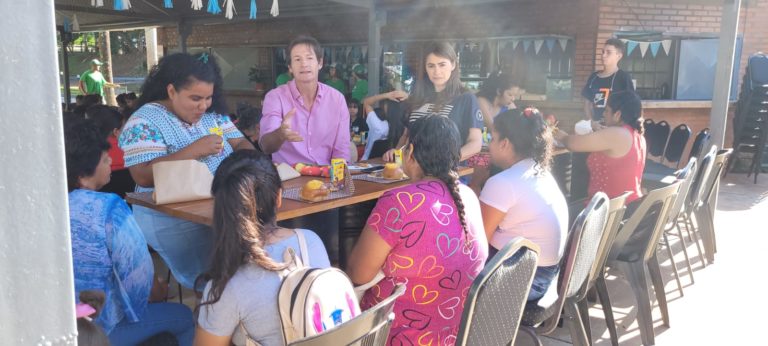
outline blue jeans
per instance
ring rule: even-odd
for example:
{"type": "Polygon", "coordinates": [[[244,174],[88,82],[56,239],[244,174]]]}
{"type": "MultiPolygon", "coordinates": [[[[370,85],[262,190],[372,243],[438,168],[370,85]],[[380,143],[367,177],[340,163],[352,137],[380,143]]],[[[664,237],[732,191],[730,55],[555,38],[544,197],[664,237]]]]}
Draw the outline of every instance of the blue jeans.
{"type": "Polygon", "coordinates": [[[145,237],[147,242],[164,260],[179,283],[188,288],[193,288],[195,279],[202,273],[208,269],[210,254],[213,242],[212,229],[208,226],[175,218],[151,209],[134,205],[133,210],[134,216],[145,237]]]}
{"type": "Polygon", "coordinates": [[[537,267],[535,274],[528,297],[527,301],[533,301],[542,298],[549,288],[554,279],[556,278],[559,272],[559,265],[552,265],[554,266],[541,267],[537,267]]]}
{"type": "Polygon", "coordinates": [[[108,335],[110,342],[113,346],[130,345],[135,345],[157,334],[164,332],[169,332],[175,336],[180,346],[191,346],[193,342],[195,330],[195,325],[192,312],[187,306],[176,303],[149,303],[144,314],[140,316],[139,322],[132,323],[125,319],[116,325],[112,332],[108,335]]]}

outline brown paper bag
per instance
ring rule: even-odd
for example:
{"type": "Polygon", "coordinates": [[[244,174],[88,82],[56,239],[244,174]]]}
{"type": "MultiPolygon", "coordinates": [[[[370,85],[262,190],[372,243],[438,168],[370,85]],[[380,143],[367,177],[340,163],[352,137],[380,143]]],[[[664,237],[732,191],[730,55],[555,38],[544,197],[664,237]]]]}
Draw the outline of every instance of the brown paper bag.
{"type": "Polygon", "coordinates": [[[195,160],[182,160],[178,161],[165,161],[156,163],[152,165],[155,189],[153,193],[153,199],[157,205],[181,202],[199,200],[212,198],[211,191],[213,176],[210,172],[206,164],[195,160]]]}

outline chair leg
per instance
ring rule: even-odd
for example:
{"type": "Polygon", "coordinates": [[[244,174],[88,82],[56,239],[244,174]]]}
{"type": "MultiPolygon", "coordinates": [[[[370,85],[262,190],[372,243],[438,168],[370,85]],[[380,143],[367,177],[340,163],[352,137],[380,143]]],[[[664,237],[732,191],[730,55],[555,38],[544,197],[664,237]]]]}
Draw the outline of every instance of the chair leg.
{"type": "Polygon", "coordinates": [[[693,221],[689,215],[684,214],[685,223],[686,229],[689,235],[693,234],[693,242],[695,243],[699,257],[700,262],[702,263],[702,267],[706,267],[707,264],[704,258],[703,251],[700,244],[696,230],[693,226],[693,221]]]}
{"type": "Polygon", "coordinates": [[[535,329],[531,327],[521,325],[519,329],[519,331],[521,331],[530,336],[536,346],[543,346],[542,342],[539,337],[535,331],[535,329]]]}
{"type": "Polygon", "coordinates": [[[621,270],[625,273],[626,278],[627,278],[635,296],[637,307],[637,321],[643,345],[655,345],[655,337],[653,329],[653,322],[650,298],[649,297],[649,285],[645,273],[646,267],[642,260],[637,262],[619,262],[621,270]]]}
{"type": "Polygon", "coordinates": [[[662,279],[661,274],[658,258],[656,254],[655,254],[648,262],[648,266],[650,277],[654,287],[654,290],[658,304],[662,314],[663,321],[665,326],[670,327],[669,314],[664,284],[662,279]]]}
{"type": "Polygon", "coordinates": [[[713,253],[717,254],[717,247],[716,234],[714,224],[714,212],[711,207],[713,205],[710,203],[704,206],[709,216],[709,219],[712,225],[713,247],[714,245],[713,252],[713,253]]]}
{"type": "Polygon", "coordinates": [[[674,277],[680,293],[681,297],[684,296],[682,285],[680,279],[678,270],[672,249],[669,241],[666,232],[662,232],[663,238],[673,270],[674,277]]]}
{"type": "Polygon", "coordinates": [[[681,228],[677,222],[674,226],[677,230],[677,234],[682,246],[683,251],[685,259],[686,259],[687,271],[688,271],[691,284],[695,283],[694,282],[694,278],[692,270],[692,268],[689,256],[687,250],[687,244],[684,238],[681,228]]]}
{"type": "Polygon", "coordinates": [[[574,346],[589,346],[590,344],[586,334],[581,315],[579,310],[578,303],[571,300],[567,300],[564,305],[565,315],[564,317],[567,319],[568,327],[571,337],[571,341],[574,346]]]}
{"type": "Polygon", "coordinates": [[[705,208],[701,207],[695,211],[697,221],[699,225],[700,234],[704,248],[704,252],[707,262],[710,264],[714,263],[714,242],[713,227],[711,217],[708,213],[705,208]]]}
{"type": "Polygon", "coordinates": [[[589,303],[586,298],[578,302],[578,307],[581,319],[581,324],[585,332],[587,340],[588,340],[590,345],[592,344],[592,340],[591,325],[589,311],[589,303]]]}
{"type": "Polygon", "coordinates": [[[603,272],[600,277],[597,278],[595,285],[598,295],[605,317],[606,325],[609,332],[612,346],[619,346],[616,324],[614,317],[605,279],[603,272]]]}

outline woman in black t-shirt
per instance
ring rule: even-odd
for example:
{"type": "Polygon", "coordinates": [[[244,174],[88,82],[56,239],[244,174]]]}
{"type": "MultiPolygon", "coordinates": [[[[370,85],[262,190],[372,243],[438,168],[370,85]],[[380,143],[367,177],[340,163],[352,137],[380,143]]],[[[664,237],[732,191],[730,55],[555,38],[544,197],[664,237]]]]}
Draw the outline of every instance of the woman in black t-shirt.
{"type": "MultiPolygon", "coordinates": [[[[480,152],[482,145],[482,137],[483,117],[475,95],[462,86],[460,79],[460,74],[456,52],[448,43],[440,42],[426,47],[424,60],[425,76],[416,82],[414,89],[408,100],[411,111],[408,120],[409,125],[421,117],[431,114],[438,114],[450,118],[457,126],[460,132],[463,145],[461,147],[461,160],[464,160],[480,152]]],[[[393,149],[384,154],[385,161],[393,161],[393,149]]],[[[405,144],[408,132],[407,128],[399,142],[398,147],[405,144]]]]}
{"type": "Polygon", "coordinates": [[[582,91],[582,95],[585,99],[584,106],[584,110],[586,115],[585,119],[593,121],[593,128],[596,121],[599,122],[603,119],[603,112],[608,99],[611,93],[621,91],[634,91],[635,89],[630,75],[625,71],[619,69],[618,64],[623,55],[624,49],[624,44],[620,39],[612,38],[606,41],[602,54],[603,70],[592,73],[588,79],[586,84],[582,91]]]}

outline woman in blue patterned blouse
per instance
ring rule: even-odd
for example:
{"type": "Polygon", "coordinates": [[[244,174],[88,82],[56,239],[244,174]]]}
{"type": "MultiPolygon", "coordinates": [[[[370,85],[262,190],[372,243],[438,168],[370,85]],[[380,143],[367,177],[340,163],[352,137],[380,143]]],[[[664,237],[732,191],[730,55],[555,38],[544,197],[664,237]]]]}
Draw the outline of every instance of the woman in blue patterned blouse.
{"type": "MultiPolygon", "coordinates": [[[[204,53],[196,55],[178,53],[166,56],[151,70],[142,87],[136,110],[127,122],[119,139],[119,144],[124,152],[125,164],[137,184],[137,192],[152,191],[154,186],[152,167],[155,162],[178,160],[197,160],[206,164],[212,175],[223,160],[236,149],[254,149],[225,114],[226,108],[224,99],[222,78],[214,57],[204,53]]],[[[148,243],[163,259],[181,284],[191,289],[197,276],[207,269],[212,242],[212,231],[208,226],[175,218],[148,208],[134,206],[134,213],[148,243]]]]}
{"type": "Polygon", "coordinates": [[[109,144],[90,120],[77,120],[65,125],[65,141],[73,263],[76,296],[83,290],[102,290],[107,294],[103,310],[95,322],[102,327],[109,337],[112,345],[134,345],[158,333],[167,332],[174,334],[181,345],[191,345],[194,334],[194,323],[190,309],[182,304],[164,303],[147,303],[151,300],[162,299],[167,286],[154,279],[154,267],[144,238],[127,204],[115,194],[96,192],[110,180],[110,169],[109,144]]]}

